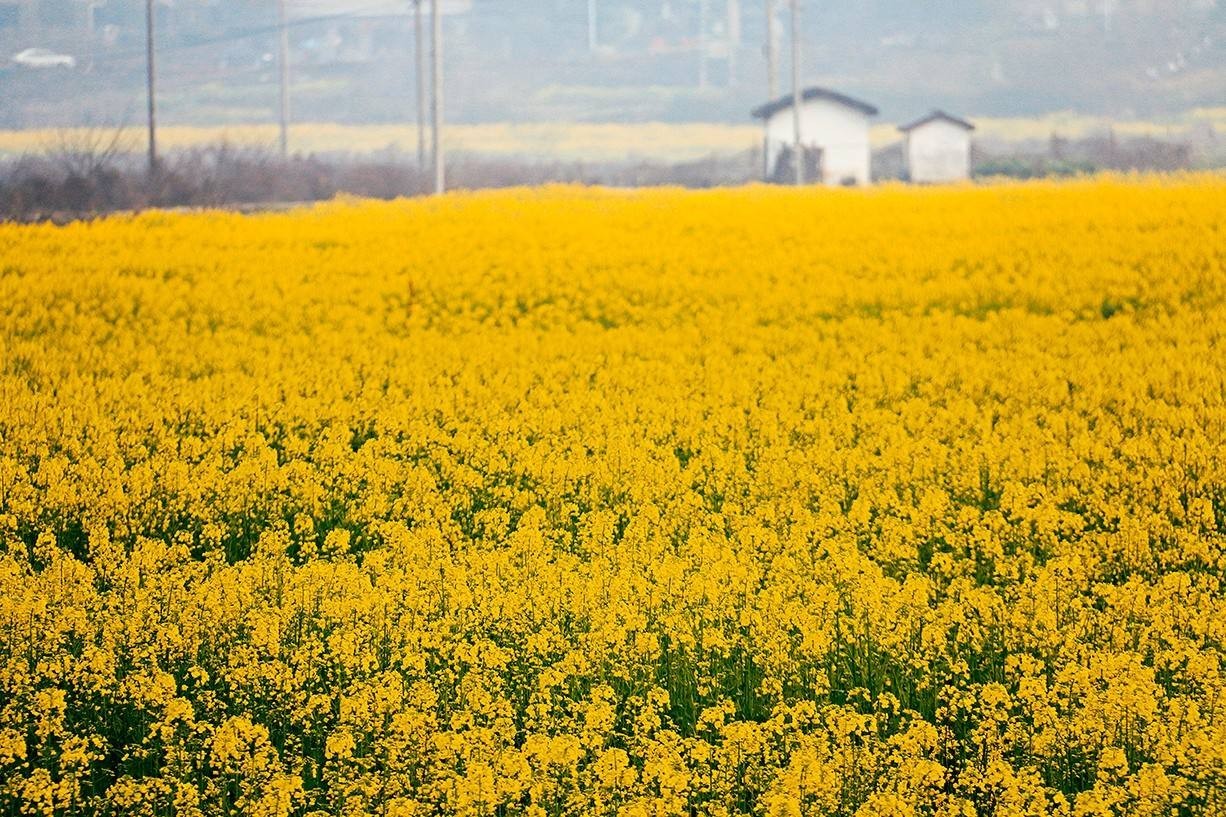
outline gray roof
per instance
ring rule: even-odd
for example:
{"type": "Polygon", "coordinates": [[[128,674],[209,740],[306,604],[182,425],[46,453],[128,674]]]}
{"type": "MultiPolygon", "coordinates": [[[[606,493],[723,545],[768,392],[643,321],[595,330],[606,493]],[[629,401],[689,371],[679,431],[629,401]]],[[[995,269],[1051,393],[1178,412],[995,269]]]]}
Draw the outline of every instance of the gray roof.
{"type": "MultiPolygon", "coordinates": [[[[870,116],[878,115],[878,109],[867,103],[825,88],[813,86],[804,89],[801,94],[803,102],[815,99],[824,99],[838,103],[870,116]]],[[[758,107],[751,112],[755,118],[766,119],[783,110],[792,107],[793,95],[789,94],[758,107]]]]}
{"type": "Polygon", "coordinates": [[[926,116],[907,125],[900,126],[899,130],[903,132],[909,132],[917,128],[935,121],[945,121],[971,131],[975,130],[975,126],[967,121],[944,112],[937,109],[926,116]]]}

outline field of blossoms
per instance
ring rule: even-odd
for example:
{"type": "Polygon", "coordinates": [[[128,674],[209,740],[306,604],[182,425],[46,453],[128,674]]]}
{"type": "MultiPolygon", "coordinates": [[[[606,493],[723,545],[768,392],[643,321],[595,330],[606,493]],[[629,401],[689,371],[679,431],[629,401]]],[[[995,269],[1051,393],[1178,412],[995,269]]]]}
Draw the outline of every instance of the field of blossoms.
{"type": "Polygon", "coordinates": [[[654,191],[522,190],[393,203],[340,202],[280,215],[154,213],[57,226],[0,226],[0,815],[347,815],[889,817],[1152,817],[1226,814],[1226,177],[1188,176],[950,189],[654,191]]]}

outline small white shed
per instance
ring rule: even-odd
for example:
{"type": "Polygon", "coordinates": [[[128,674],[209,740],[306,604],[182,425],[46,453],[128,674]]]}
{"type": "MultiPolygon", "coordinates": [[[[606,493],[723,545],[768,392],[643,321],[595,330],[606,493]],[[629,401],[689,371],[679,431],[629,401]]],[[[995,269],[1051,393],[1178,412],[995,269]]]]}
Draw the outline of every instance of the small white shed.
{"type": "Polygon", "coordinates": [[[949,183],[963,181],[970,177],[971,165],[971,133],[976,129],[971,123],[941,111],[935,111],[927,116],[899,129],[905,134],[905,153],[909,179],[914,183],[927,184],[949,183]]]}
{"type": "MultiPolygon", "coordinates": [[[[879,112],[872,105],[824,88],[811,87],[803,90],[801,97],[800,140],[808,155],[806,181],[829,185],[866,185],[870,183],[871,151],[869,136],[869,119],[879,112]]],[[[753,116],[764,121],[764,142],[766,178],[784,181],[791,178],[792,156],[795,137],[792,96],[788,95],[761,106],[752,112],[753,116]]]]}

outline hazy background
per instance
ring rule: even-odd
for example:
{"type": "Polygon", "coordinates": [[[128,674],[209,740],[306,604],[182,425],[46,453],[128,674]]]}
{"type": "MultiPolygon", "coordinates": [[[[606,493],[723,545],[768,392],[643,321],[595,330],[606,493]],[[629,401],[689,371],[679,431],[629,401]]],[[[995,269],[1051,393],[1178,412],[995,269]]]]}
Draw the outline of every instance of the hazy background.
{"type": "MultiPolygon", "coordinates": [[[[384,198],[427,194],[438,189],[427,134],[417,125],[417,58],[412,0],[286,0],[290,114],[284,152],[278,122],[280,80],[277,0],[156,0],[157,158],[146,157],[145,0],[0,0],[0,219],[65,220],[112,211],[175,206],[276,207],[348,194],[384,198]]],[[[1051,178],[1113,172],[1165,173],[1226,167],[1226,0],[800,0],[801,80],[863,99],[881,109],[870,125],[871,173],[874,182],[906,181],[910,174],[899,125],[939,107],[975,123],[968,166],[972,180],[1051,178]]],[[[632,187],[672,184],[698,188],[752,183],[764,179],[763,132],[749,111],[767,100],[766,0],[441,0],[446,124],[441,134],[447,189],[566,183],[632,187]]],[[[791,88],[789,0],[775,0],[779,93],[791,88]]]]}
{"type": "MultiPolygon", "coordinates": [[[[1160,120],[1226,104],[1226,2],[1210,0],[802,0],[803,78],[865,99],[881,108],[883,122],[899,122],[938,106],[968,117],[1031,117],[1064,110],[1116,119],[1160,120]]],[[[447,120],[457,123],[619,122],[699,122],[749,125],[748,110],[766,97],[764,0],[597,0],[594,43],[587,0],[448,0],[444,17],[447,120]]],[[[0,129],[144,122],[144,4],[138,0],[0,0],[0,129]],[[12,55],[34,46],[73,56],[76,67],[30,68],[11,62],[12,55]]],[[[415,120],[413,30],[410,0],[287,0],[291,22],[293,120],[298,122],[411,123],[415,120]]],[[[214,125],[275,122],[277,91],[275,3],[270,0],[159,0],[160,115],[165,124],[214,125]]],[[[781,35],[787,32],[786,0],[777,0],[781,35]]],[[[786,48],[781,48],[781,87],[787,88],[786,48]]]]}

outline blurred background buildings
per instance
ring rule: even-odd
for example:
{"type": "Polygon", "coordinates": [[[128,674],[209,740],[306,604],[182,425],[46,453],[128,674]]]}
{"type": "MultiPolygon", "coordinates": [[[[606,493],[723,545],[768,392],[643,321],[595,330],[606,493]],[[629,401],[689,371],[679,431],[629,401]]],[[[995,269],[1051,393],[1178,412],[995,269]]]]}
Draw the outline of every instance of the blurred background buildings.
{"type": "MultiPolygon", "coordinates": [[[[901,0],[810,0],[803,5],[804,79],[875,101],[887,121],[909,121],[935,107],[985,116],[1022,116],[1067,109],[1118,117],[1153,117],[1197,107],[1226,105],[1226,5],[1216,0],[950,0],[930,4],[901,0]]],[[[448,118],[458,122],[640,121],[744,123],[747,111],[767,98],[764,0],[446,0],[445,7],[448,118]]],[[[139,122],[142,108],[144,57],[144,4],[138,0],[0,0],[0,128],[139,122]]],[[[355,123],[408,122],[415,118],[412,0],[286,0],[290,26],[295,120],[355,123]]],[[[268,0],[157,0],[160,106],[166,123],[205,124],[272,121],[276,111],[276,4],[268,0]]],[[[785,32],[784,3],[775,3],[781,18],[777,33],[785,32]]]]}

